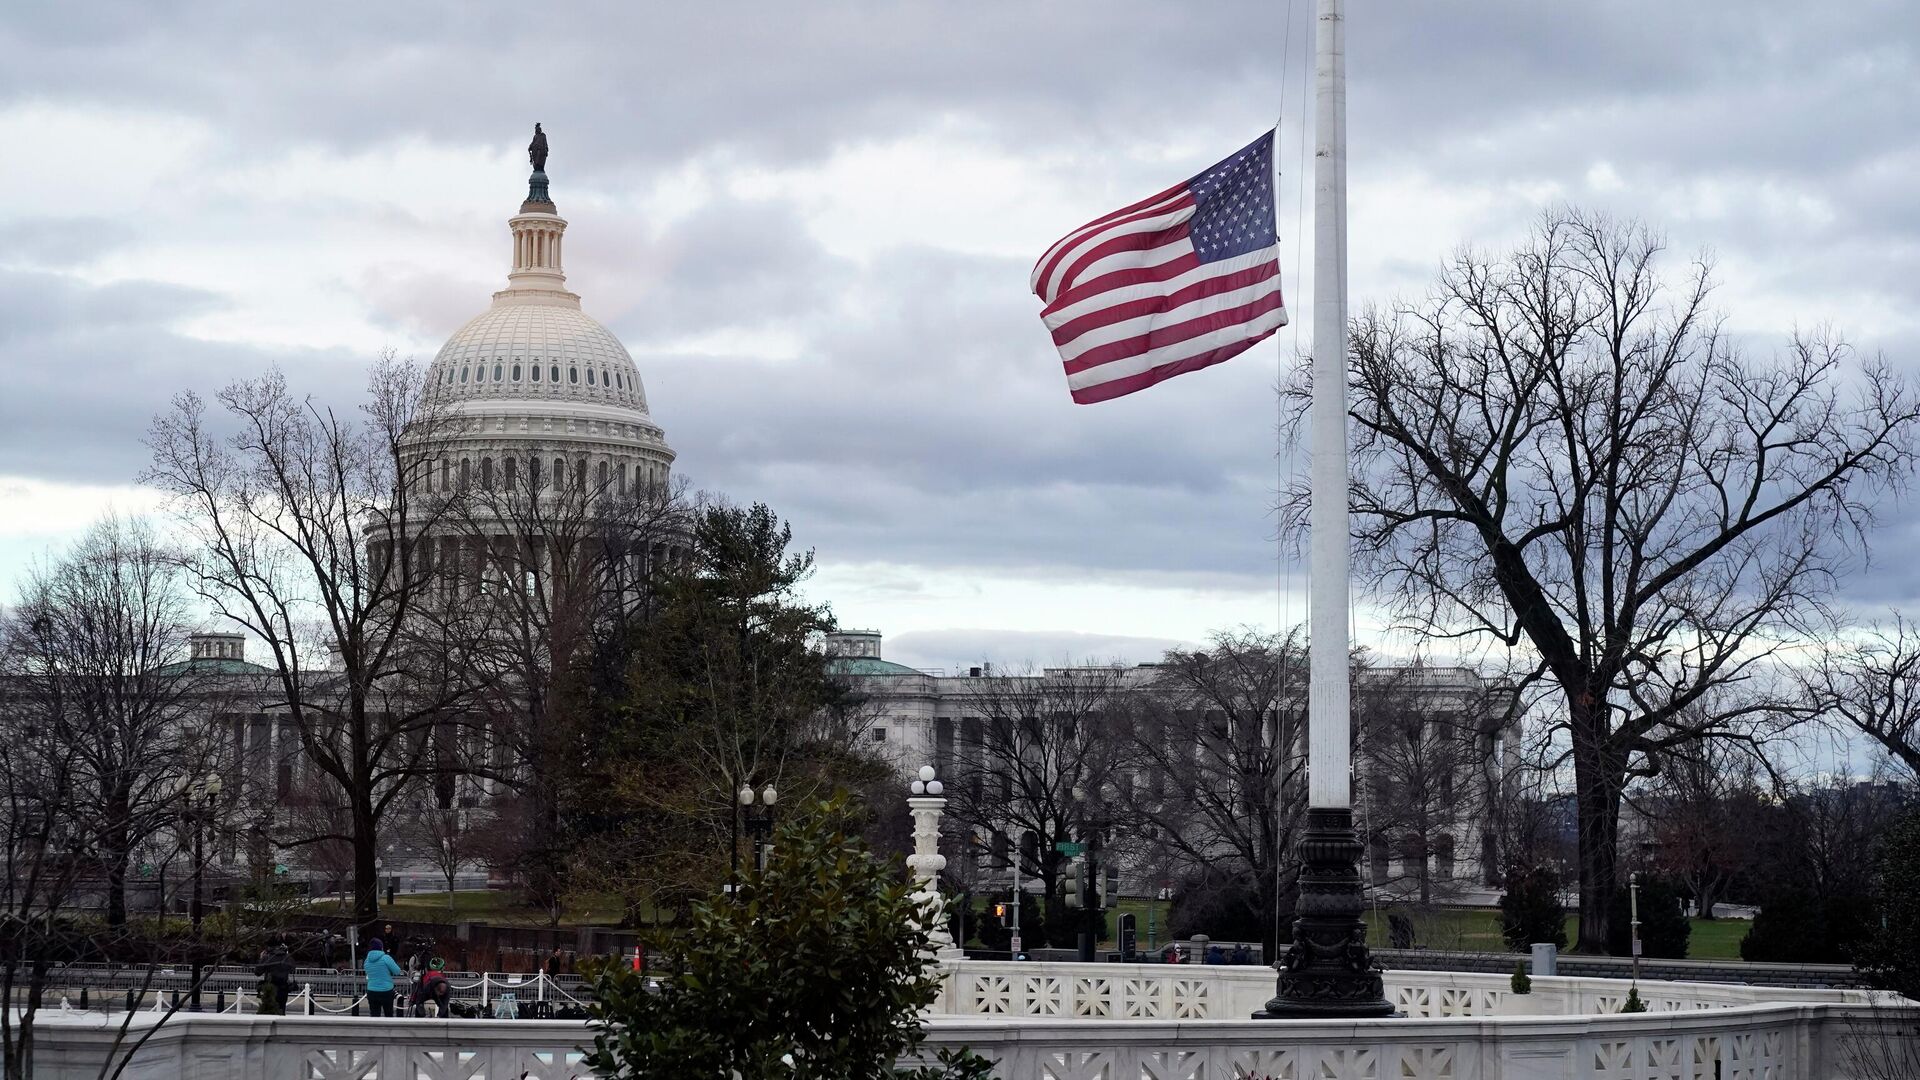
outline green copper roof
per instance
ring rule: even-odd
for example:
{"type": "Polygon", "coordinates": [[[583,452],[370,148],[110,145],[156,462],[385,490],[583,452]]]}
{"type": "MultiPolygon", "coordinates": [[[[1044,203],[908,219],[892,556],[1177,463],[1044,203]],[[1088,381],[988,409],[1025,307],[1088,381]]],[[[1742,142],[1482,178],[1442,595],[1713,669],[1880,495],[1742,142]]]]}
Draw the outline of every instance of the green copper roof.
{"type": "Polygon", "coordinates": [[[848,676],[884,676],[919,675],[923,673],[911,667],[877,658],[867,657],[835,657],[830,660],[829,670],[832,674],[848,676]]]}

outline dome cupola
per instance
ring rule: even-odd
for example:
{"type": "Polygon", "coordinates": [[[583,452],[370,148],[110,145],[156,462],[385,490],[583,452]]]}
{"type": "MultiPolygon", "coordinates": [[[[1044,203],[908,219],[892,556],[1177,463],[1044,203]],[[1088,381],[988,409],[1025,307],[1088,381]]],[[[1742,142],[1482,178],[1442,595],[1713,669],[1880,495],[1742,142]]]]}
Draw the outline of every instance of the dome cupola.
{"type": "Polygon", "coordinates": [[[673,454],[653,419],[638,369],[617,336],[582,310],[579,295],[568,290],[562,254],[568,222],[558,214],[545,170],[546,136],[538,128],[528,153],[534,165],[526,198],[507,222],[512,244],[507,287],[493,294],[490,306],[457,330],[442,346],[427,373],[426,392],[477,441],[575,442],[581,451],[618,462],[638,457],[655,480],[663,480],[673,454]]]}

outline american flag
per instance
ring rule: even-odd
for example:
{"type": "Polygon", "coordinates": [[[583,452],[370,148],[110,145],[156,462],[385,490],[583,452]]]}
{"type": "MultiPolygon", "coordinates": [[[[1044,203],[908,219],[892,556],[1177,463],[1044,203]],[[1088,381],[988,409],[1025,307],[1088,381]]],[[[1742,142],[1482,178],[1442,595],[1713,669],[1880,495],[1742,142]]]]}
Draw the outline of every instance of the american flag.
{"type": "Polygon", "coordinates": [[[1187,181],[1087,223],[1052,245],[1034,266],[1030,286],[1045,305],[1042,316],[1063,359],[1073,401],[1084,405],[1125,395],[1181,374],[1218,364],[1250,348],[1287,323],[1280,283],[1272,174],[1273,131],[1268,131],[1243,149],[1187,181]]]}

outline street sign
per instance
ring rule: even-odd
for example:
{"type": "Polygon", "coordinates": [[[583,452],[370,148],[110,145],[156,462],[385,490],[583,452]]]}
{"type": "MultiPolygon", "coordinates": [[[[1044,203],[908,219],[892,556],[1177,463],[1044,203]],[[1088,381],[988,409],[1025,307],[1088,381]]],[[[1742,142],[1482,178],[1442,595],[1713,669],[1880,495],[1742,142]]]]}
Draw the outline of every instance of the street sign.
{"type": "Polygon", "coordinates": [[[1016,955],[1022,951],[1022,939],[1020,935],[1014,933],[1010,940],[1010,952],[1016,955]]]}
{"type": "Polygon", "coordinates": [[[1066,841],[1057,841],[1054,846],[1058,853],[1070,856],[1079,856],[1087,853],[1087,847],[1085,843],[1066,841]]]}

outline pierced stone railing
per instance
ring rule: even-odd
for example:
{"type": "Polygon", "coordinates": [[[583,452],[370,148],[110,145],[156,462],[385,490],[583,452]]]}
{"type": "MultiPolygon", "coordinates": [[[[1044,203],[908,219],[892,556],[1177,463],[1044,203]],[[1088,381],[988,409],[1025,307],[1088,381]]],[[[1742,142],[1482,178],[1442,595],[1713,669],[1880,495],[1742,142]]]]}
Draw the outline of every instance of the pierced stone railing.
{"type": "Polygon", "coordinates": [[[1862,1037],[1860,1010],[1824,1005],[1760,1005],[1705,1011],[1603,1016],[1264,1022],[1058,1021],[941,1017],[929,1020],[929,1047],[965,1046],[993,1061],[999,1080],[1232,1080],[1248,1076],[1284,1080],[1763,1080],[1877,1080],[1856,1067],[1848,1042],[1862,1037]]]}
{"type": "MultiPolygon", "coordinates": [[[[1799,1003],[1631,1015],[1314,1021],[1083,1020],[997,1016],[929,1016],[925,1054],[965,1046],[994,1062],[999,1080],[1308,1080],[1881,1080],[1856,1066],[1860,1045],[1898,1027],[1910,1033],[1920,1008],[1799,1003]]],[[[194,1014],[176,1017],[152,1035],[126,1075],[226,1080],[565,1080],[586,1075],[581,1046],[591,1041],[588,1027],[579,1021],[443,1021],[194,1014]]],[[[71,1080],[97,1076],[114,1028],[98,1015],[63,1014],[36,1025],[36,1078],[71,1080]]],[[[143,1017],[132,1028],[136,1038],[149,1020],[143,1017]]]]}
{"type": "MultiPolygon", "coordinates": [[[[1275,973],[1263,967],[1037,963],[961,961],[946,964],[947,982],[936,1012],[956,1016],[999,1016],[1067,1020],[1090,1019],[1161,1020],[1242,1020],[1275,994],[1275,973]]],[[[1610,979],[1555,977],[1533,978],[1531,995],[1513,995],[1509,976],[1459,972],[1400,970],[1385,973],[1386,997],[1408,1018],[1487,1017],[1505,1015],[1576,1015],[1618,1013],[1627,998],[1628,983],[1610,979]]],[[[1764,1003],[1864,1004],[1870,999],[1866,992],[1752,987],[1729,984],[1642,981],[1641,997],[1650,1012],[1686,1012],[1764,1003]]]]}
{"type": "MultiPolygon", "coordinates": [[[[1387,993],[1406,1018],[1339,1022],[1247,1020],[1274,990],[1274,973],[1262,968],[950,962],[943,998],[925,1019],[929,1052],[965,1045],[995,1062],[999,1080],[1449,1080],[1874,1080],[1893,1073],[1863,1071],[1855,1065],[1862,1049],[1881,1057],[1920,1061],[1913,1035],[1920,1007],[1856,991],[1788,990],[1720,984],[1641,982],[1649,1014],[1618,1014],[1627,987],[1617,980],[1542,977],[1528,996],[1513,995],[1505,977],[1471,973],[1400,971],[1386,973],[1387,993]]],[[[584,1022],[280,1017],[178,1014],[154,1032],[125,1075],[251,1080],[557,1080],[586,1075],[581,1047],[592,1040],[584,1022]]],[[[54,1010],[36,1026],[36,1076],[48,1080],[96,1077],[125,1014],[54,1010]]],[[[132,1020],[132,1039],[156,1022],[159,1014],[141,1013],[132,1020]]]]}

